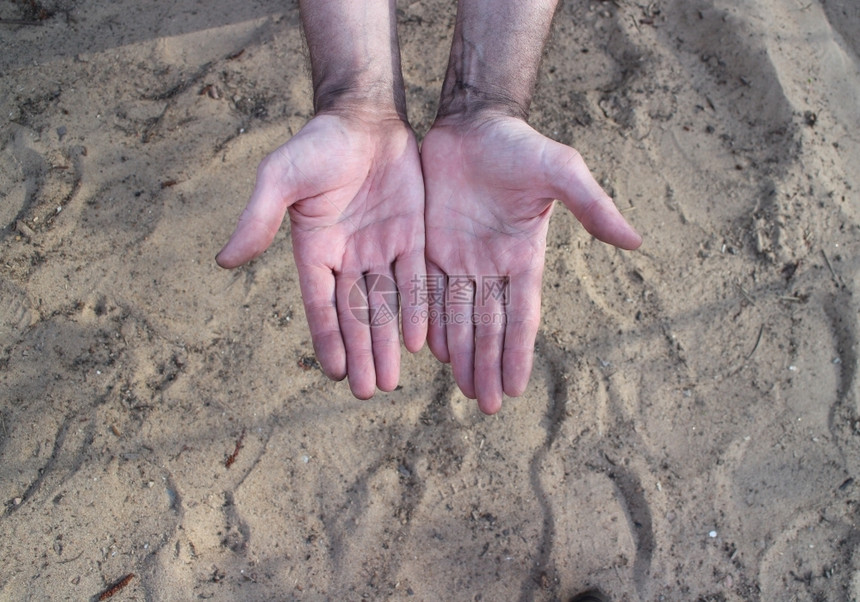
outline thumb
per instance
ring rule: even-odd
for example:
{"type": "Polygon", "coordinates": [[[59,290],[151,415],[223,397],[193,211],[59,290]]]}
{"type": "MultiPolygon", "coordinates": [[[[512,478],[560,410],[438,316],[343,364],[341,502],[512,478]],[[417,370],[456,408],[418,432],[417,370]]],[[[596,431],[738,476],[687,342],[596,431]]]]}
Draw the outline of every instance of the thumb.
{"type": "Polygon", "coordinates": [[[224,268],[234,268],[244,264],[259,256],[270,246],[280,227],[288,207],[296,200],[296,191],[291,181],[292,165],[287,149],[283,147],[262,161],[257,171],[256,183],[250,199],[240,217],[236,228],[227,243],[216,257],[217,264],[224,268]]]}
{"type": "Polygon", "coordinates": [[[547,177],[556,196],[575,216],[590,234],[602,241],[623,249],[634,250],[642,244],[642,238],[627,222],[609,197],[593,177],[580,154],[574,149],[551,140],[547,155],[547,177]]]}

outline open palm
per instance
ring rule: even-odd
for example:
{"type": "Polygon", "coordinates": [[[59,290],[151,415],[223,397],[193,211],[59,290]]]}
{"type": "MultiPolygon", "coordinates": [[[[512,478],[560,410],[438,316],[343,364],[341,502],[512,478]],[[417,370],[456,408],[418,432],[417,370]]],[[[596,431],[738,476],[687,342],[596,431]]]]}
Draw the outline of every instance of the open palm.
{"type": "Polygon", "coordinates": [[[397,314],[398,290],[402,304],[403,339],[410,352],[420,349],[426,337],[426,312],[421,297],[406,292],[424,275],[423,185],[418,148],[412,131],[402,120],[323,114],[312,119],[297,135],[266,158],[259,167],[255,189],[232,237],[216,259],[221,267],[234,268],[260,255],[270,245],[289,209],[293,248],[306,314],[316,354],[325,374],[338,381],[348,375],[353,395],[366,400],[378,389],[389,391],[397,387],[400,365],[400,341],[397,314]]]}
{"type": "Polygon", "coordinates": [[[642,242],[592,176],[579,154],[573,149],[542,136],[520,119],[497,114],[470,120],[441,120],[427,133],[421,151],[426,197],[425,222],[427,242],[428,300],[431,304],[428,345],[438,360],[451,363],[456,382],[466,396],[477,399],[481,410],[490,414],[499,410],[504,394],[514,397],[524,393],[532,368],[534,344],[540,320],[540,293],[548,224],[554,199],[561,200],[591,234],[606,242],[630,250],[642,242]]]}

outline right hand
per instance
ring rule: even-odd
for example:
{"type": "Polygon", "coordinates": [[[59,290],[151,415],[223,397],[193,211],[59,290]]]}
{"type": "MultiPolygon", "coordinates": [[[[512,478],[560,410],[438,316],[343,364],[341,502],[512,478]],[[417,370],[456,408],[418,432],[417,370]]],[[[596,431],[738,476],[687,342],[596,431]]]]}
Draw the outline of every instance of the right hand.
{"type": "Polygon", "coordinates": [[[425,278],[424,245],[424,189],[418,148],[412,128],[396,115],[360,111],[318,114],[298,134],[263,160],[258,170],[255,188],[231,238],[215,259],[220,266],[233,269],[261,255],[270,245],[289,209],[293,249],[308,323],[318,361],[326,375],[337,381],[348,375],[352,393],[363,400],[372,396],[377,388],[389,392],[397,386],[400,367],[400,344],[396,295],[385,283],[395,282],[400,295],[403,341],[410,352],[419,351],[426,337],[426,300],[413,293],[414,285],[425,278]]]}

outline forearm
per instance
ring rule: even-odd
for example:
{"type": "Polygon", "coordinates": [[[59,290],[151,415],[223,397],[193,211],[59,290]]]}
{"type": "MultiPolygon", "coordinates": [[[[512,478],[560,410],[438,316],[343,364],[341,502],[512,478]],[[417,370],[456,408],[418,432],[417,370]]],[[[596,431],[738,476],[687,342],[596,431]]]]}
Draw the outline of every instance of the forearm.
{"type": "Polygon", "coordinates": [[[317,113],[357,108],[383,112],[394,111],[405,120],[406,112],[396,25],[395,0],[300,0],[301,15],[310,55],[314,92],[314,108],[317,113]]]}
{"type": "Polygon", "coordinates": [[[439,118],[488,110],[499,111],[523,118],[527,117],[538,72],[543,47],[548,37],[558,0],[459,0],[457,18],[449,63],[438,114],[439,118]]]}

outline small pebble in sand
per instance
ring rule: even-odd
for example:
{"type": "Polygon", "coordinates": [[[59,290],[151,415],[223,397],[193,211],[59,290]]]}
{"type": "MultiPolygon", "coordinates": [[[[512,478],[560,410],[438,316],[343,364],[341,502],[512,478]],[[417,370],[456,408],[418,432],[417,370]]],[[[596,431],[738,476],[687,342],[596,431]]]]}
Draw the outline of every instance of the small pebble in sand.
{"type": "Polygon", "coordinates": [[[718,534],[717,531],[713,530],[708,533],[708,536],[713,539],[717,537],[718,534]]]}

